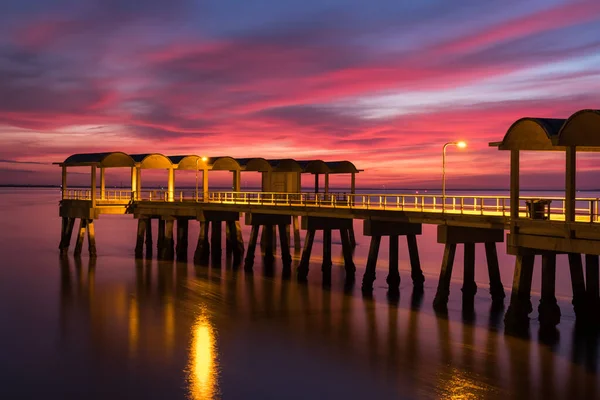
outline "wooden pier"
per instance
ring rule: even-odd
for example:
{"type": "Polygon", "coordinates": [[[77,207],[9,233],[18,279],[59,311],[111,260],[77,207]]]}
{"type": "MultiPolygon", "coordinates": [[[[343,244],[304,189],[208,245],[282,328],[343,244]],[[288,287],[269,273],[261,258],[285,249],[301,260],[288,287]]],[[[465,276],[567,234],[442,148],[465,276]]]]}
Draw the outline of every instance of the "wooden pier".
{"type": "Polygon", "coordinates": [[[599,198],[576,198],[576,151],[600,151],[600,111],[582,110],[565,120],[530,118],[520,119],[509,128],[503,140],[489,145],[511,152],[510,196],[452,196],[409,194],[355,194],[355,178],[360,171],[349,161],[325,162],[320,160],[298,161],[290,159],[268,160],[261,158],[202,157],[197,155],[167,156],[160,154],[129,155],[121,152],[72,155],[62,163],[61,238],[59,247],[62,254],[66,254],[78,219],[75,254],[81,254],[86,234],[90,255],[96,256],[94,221],[106,214],[131,214],[138,222],[135,257],[153,257],[153,241],[156,237],[158,259],[186,261],[189,242],[188,223],[197,221],[200,227],[194,257],[196,264],[219,263],[222,257],[221,235],[224,224],[226,232],[226,254],[233,256],[233,263],[252,270],[260,230],[265,262],[272,263],[278,233],[283,268],[290,274],[292,233],[294,247],[300,249],[300,228],[306,231],[301,259],[296,272],[299,280],[305,280],[308,274],[313,241],[318,230],[323,236],[323,285],[331,284],[331,230],[340,231],[347,281],[353,281],[356,269],[352,257],[355,243],[353,220],[363,220],[363,234],[372,238],[361,289],[366,293],[372,291],[381,239],[386,236],[390,251],[387,281],[390,292],[398,291],[401,279],[398,267],[399,238],[405,236],[410,257],[411,278],[416,289],[422,288],[424,279],[420,265],[417,241],[423,224],[438,225],[438,242],[445,246],[434,307],[443,311],[447,304],[454,259],[458,244],[464,252],[463,306],[472,306],[477,288],[474,278],[476,244],[481,244],[486,254],[491,296],[494,304],[502,304],[505,296],[500,278],[496,244],[503,241],[507,230],[506,251],[516,256],[512,293],[505,319],[508,327],[526,324],[532,308],[530,293],[535,256],[542,256],[542,295],[539,307],[539,316],[541,324],[553,326],[559,322],[560,314],[554,293],[556,254],[568,254],[573,291],[573,304],[577,318],[596,319],[600,302],[599,266],[600,246],[599,198]],[[520,153],[524,151],[559,151],[565,153],[565,197],[547,198],[521,197],[519,191],[520,153]],[[105,173],[106,168],[128,168],[131,172],[131,190],[106,190],[105,173]],[[167,190],[147,190],[142,188],[142,170],[159,169],[168,171],[167,190]],[[90,167],[90,189],[68,189],[67,172],[70,167],[90,167]],[[230,171],[232,175],[232,191],[214,191],[208,186],[210,171],[230,171]],[[196,190],[177,190],[175,183],[176,171],[193,170],[196,174],[196,190]],[[258,172],[262,175],[262,191],[241,191],[241,173],[258,172]],[[329,191],[330,174],[345,174],[350,176],[348,191],[343,193],[329,191]],[[301,192],[301,174],[314,174],[315,192],[301,192]],[[247,250],[242,236],[240,221],[242,215],[251,232],[247,250]],[[158,220],[158,232],[152,233],[152,219],[158,220]],[[324,188],[319,188],[319,175],[324,175],[324,188]]]}

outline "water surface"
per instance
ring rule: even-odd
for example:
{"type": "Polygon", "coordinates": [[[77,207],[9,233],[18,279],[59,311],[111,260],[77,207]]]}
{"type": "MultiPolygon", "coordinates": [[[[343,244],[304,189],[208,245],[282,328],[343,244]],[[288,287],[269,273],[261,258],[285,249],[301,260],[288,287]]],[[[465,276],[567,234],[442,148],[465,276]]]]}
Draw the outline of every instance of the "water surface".
{"type": "MultiPolygon", "coordinates": [[[[462,313],[460,300],[461,252],[457,257],[448,315],[436,315],[432,309],[443,247],[436,243],[435,227],[426,226],[418,240],[426,281],[424,294],[412,292],[405,241],[401,240],[401,297],[389,298],[386,293],[387,241],[382,242],[373,298],[363,298],[359,289],[369,244],[357,222],[357,285],[345,290],[339,238],[334,235],[334,270],[331,290],[320,288],[320,236],[316,242],[307,286],[282,278],[278,259],[274,271],[263,268],[258,253],[253,274],[233,269],[224,257],[221,267],[197,267],[190,263],[136,261],[133,256],[136,226],[132,216],[104,216],[96,221],[98,258],[59,258],[57,248],[59,240],[58,190],[0,189],[0,255],[0,338],[2,345],[0,398],[103,399],[135,398],[246,399],[283,399],[330,398],[350,399],[477,398],[598,398],[599,336],[576,326],[570,300],[570,283],[566,259],[558,259],[557,291],[563,315],[557,332],[540,336],[534,311],[527,339],[504,335],[503,312],[491,310],[483,251],[478,247],[476,279],[479,287],[474,312],[462,313]]],[[[504,287],[510,287],[514,259],[504,254],[504,244],[498,245],[504,287]]],[[[539,267],[534,280],[534,309],[539,301],[539,267]]],[[[194,244],[198,226],[191,223],[190,242],[194,244]]]]}

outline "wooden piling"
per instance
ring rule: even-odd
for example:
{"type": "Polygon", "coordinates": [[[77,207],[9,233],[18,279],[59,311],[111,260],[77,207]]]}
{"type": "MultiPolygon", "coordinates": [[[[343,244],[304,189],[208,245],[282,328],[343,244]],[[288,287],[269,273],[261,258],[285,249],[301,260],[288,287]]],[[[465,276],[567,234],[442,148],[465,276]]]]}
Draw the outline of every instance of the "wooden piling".
{"type": "Polygon", "coordinates": [[[377,261],[381,239],[381,236],[376,235],[371,237],[370,247],[366,267],[365,272],[363,276],[362,285],[362,291],[369,292],[373,290],[373,283],[376,278],[376,269],[377,261]]]}
{"type": "Polygon", "coordinates": [[[90,219],[87,222],[88,244],[88,248],[89,256],[92,257],[96,257],[97,253],[96,246],[95,232],[94,221],[90,219]]]}
{"type": "Polygon", "coordinates": [[[76,244],[74,251],[74,255],[76,256],[80,256],[82,252],[83,244],[85,235],[87,228],[87,219],[81,217],[76,244]]]}
{"type": "Polygon", "coordinates": [[[177,221],[177,231],[176,252],[176,256],[178,261],[187,261],[188,246],[189,220],[184,218],[178,218],[177,221]]]}
{"type": "Polygon", "coordinates": [[[577,317],[583,317],[585,313],[586,292],[584,278],[582,259],[581,254],[575,253],[569,253],[568,256],[572,287],[573,297],[572,303],[574,308],[574,311],[577,317]]]}
{"type": "Polygon", "coordinates": [[[475,243],[464,243],[464,260],[463,281],[463,285],[461,290],[463,294],[463,305],[466,301],[469,302],[473,302],[475,295],[477,291],[477,286],[475,280],[475,243]]]}
{"type": "Polygon", "coordinates": [[[510,304],[505,315],[504,321],[507,327],[519,327],[526,326],[529,322],[528,315],[532,310],[531,300],[530,296],[535,256],[530,253],[525,255],[517,255],[515,265],[512,290],[510,304]]]}
{"type": "Polygon", "coordinates": [[[555,293],[556,259],[556,254],[552,253],[542,255],[542,280],[541,297],[538,310],[540,324],[544,326],[555,326],[560,322],[561,312],[556,300],[555,293]]]}
{"type": "Polygon", "coordinates": [[[200,225],[197,245],[194,256],[194,264],[199,265],[207,264],[209,259],[210,251],[208,236],[209,234],[209,225],[208,221],[200,221],[199,224],[200,225]]]}
{"type": "Polygon", "coordinates": [[[158,222],[157,244],[157,258],[160,260],[163,256],[163,251],[162,249],[164,245],[165,233],[165,220],[159,217],[158,222]]]}
{"type": "Polygon", "coordinates": [[[233,246],[233,265],[238,266],[241,262],[242,258],[244,254],[244,244],[241,226],[239,221],[231,221],[231,239],[233,246]]]}
{"type": "Polygon", "coordinates": [[[299,216],[292,216],[292,220],[294,236],[294,246],[295,250],[300,250],[301,246],[300,227],[299,216]]]}
{"type": "Polygon", "coordinates": [[[309,266],[311,253],[315,235],[315,230],[310,228],[307,232],[304,243],[304,248],[302,254],[300,263],[298,267],[297,274],[297,279],[304,282],[307,278],[309,270],[309,266]]]}
{"type": "Polygon", "coordinates": [[[356,268],[353,259],[353,248],[350,241],[349,233],[349,229],[340,229],[340,233],[342,245],[342,249],[344,260],[344,265],[346,274],[346,278],[347,282],[350,278],[353,280],[355,275],[356,268]]]}
{"type": "Polygon", "coordinates": [[[353,248],[356,247],[356,241],[354,229],[354,228],[353,224],[348,230],[349,237],[349,241],[351,245],[353,248]]]}
{"type": "Polygon", "coordinates": [[[146,233],[145,241],[146,249],[146,259],[150,259],[152,258],[153,250],[153,244],[152,223],[152,218],[148,218],[147,220],[146,233]]]}
{"type": "Polygon", "coordinates": [[[234,222],[232,221],[226,221],[225,224],[225,247],[226,257],[229,257],[233,255],[233,245],[232,236],[231,238],[232,231],[230,222],[234,222]]]}
{"type": "Polygon", "coordinates": [[[279,224],[278,228],[280,237],[281,255],[282,263],[284,267],[290,267],[292,259],[290,251],[288,230],[285,228],[288,227],[289,229],[289,225],[279,224]]]}
{"type": "Polygon", "coordinates": [[[411,268],[411,278],[413,283],[413,287],[418,289],[422,289],[424,284],[425,278],[422,271],[420,261],[416,236],[415,234],[406,235],[407,242],[410,262],[411,268]]]}
{"type": "Polygon", "coordinates": [[[70,244],[74,227],[75,222],[75,218],[67,217],[63,217],[62,219],[61,240],[59,245],[60,253],[62,256],[67,255],[70,244]]]}
{"type": "Polygon", "coordinates": [[[398,291],[400,286],[401,278],[400,278],[398,261],[399,255],[399,235],[389,235],[389,266],[388,275],[386,279],[390,291],[398,291]]]}
{"type": "Polygon", "coordinates": [[[323,259],[322,263],[323,283],[326,284],[331,284],[332,254],[332,229],[323,229],[323,259]]]}
{"type": "Polygon", "coordinates": [[[174,220],[170,219],[165,221],[165,228],[162,258],[164,260],[169,260],[169,261],[174,259],[174,235],[173,237],[174,229],[174,220]]]}
{"type": "Polygon", "coordinates": [[[210,245],[212,254],[211,259],[213,263],[220,263],[222,255],[222,242],[221,238],[222,232],[222,221],[211,221],[211,241],[210,245]]]}
{"type": "Polygon", "coordinates": [[[487,263],[491,297],[494,303],[498,303],[503,302],[505,295],[504,287],[503,287],[499,270],[499,265],[496,246],[496,243],[492,242],[485,242],[485,248],[487,263]]]}
{"type": "Polygon", "coordinates": [[[264,259],[265,263],[271,264],[274,259],[274,239],[275,241],[274,232],[274,225],[264,225],[263,228],[264,250],[264,259]]]}
{"type": "Polygon", "coordinates": [[[137,258],[143,258],[143,250],[144,242],[147,226],[147,221],[143,218],[139,218],[138,220],[137,237],[136,237],[135,256],[137,258]]]}
{"type": "Polygon", "coordinates": [[[450,284],[456,248],[456,243],[446,243],[445,246],[439,280],[435,298],[434,299],[434,308],[443,309],[447,307],[448,299],[450,291],[450,284]]]}
{"type": "Polygon", "coordinates": [[[255,251],[258,239],[259,229],[259,225],[252,225],[248,247],[246,254],[244,265],[244,269],[248,271],[252,269],[254,263],[255,251]]]}
{"type": "Polygon", "coordinates": [[[600,263],[599,256],[595,255],[589,255],[585,255],[586,279],[586,293],[588,309],[594,311],[589,313],[590,315],[598,315],[598,309],[600,306],[600,285],[599,272],[600,263]]]}

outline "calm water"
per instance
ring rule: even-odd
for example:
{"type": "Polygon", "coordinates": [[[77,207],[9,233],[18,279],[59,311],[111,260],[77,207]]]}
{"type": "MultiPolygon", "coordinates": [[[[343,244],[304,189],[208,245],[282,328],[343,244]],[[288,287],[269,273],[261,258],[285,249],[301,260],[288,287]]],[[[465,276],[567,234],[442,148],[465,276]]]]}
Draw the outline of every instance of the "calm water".
{"type": "MultiPolygon", "coordinates": [[[[191,264],[134,261],[133,254],[136,226],[131,216],[102,217],[96,224],[99,257],[59,260],[57,247],[59,239],[58,190],[0,189],[0,251],[2,263],[0,270],[0,398],[105,399],[133,398],[250,399],[286,399],[329,398],[352,399],[472,398],[600,398],[597,368],[600,356],[598,336],[575,327],[570,300],[570,282],[566,260],[559,257],[557,285],[563,316],[557,334],[539,338],[535,311],[532,315],[529,339],[504,335],[501,313],[491,312],[483,252],[478,247],[476,315],[462,315],[460,299],[461,251],[457,256],[448,316],[437,317],[432,309],[443,247],[436,243],[435,227],[426,226],[418,241],[427,284],[423,297],[412,293],[405,242],[401,241],[401,295],[399,301],[386,298],[387,240],[383,240],[373,298],[363,298],[359,288],[369,244],[357,222],[357,285],[344,293],[343,267],[334,265],[332,289],[324,291],[320,285],[320,242],[316,241],[308,286],[284,280],[277,264],[274,275],[265,274],[258,254],[253,275],[232,268],[224,261],[221,268],[196,267],[191,264]]],[[[510,287],[514,258],[505,255],[503,243],[498,246],[504,287],[510,287]]],[[[534,305],[537,309],[539,286],[539,267],[534,279],[534,305]]],[[[341,262],[340,239],[334,235],[335,262],[341,262]]],[[[191,224],[190,243],[197,234],[197,224],[191,224]]]]}

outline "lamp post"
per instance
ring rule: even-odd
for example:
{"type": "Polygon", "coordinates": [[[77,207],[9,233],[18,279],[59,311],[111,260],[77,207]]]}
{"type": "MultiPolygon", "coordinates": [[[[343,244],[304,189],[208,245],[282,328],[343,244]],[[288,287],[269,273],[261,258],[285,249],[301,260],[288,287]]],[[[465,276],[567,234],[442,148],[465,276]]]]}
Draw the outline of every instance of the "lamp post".
{"type": "Polygon", "coordinates": [[[445,210],[446,198],[445,189],[446,185],[445,182],[445,178],[446,172],[445,174],[446,154],[446,148],[449,146],[454,145],[458,147],[459,148],[465,148],[466,146],[466,142],[462,141],[454,141],[456,142],[451,142],[445,143],[443,146],[442,157],[442,210],[445,210]]]}
{"type": "Polygon", "coordinates": [[[198,169],[199,171],[198,165],[198,161],[201,160],[205,163],[207,161],[207,157],[196,158],[196,172],[195,176],[196,184],[195,199],[197,203],[198,201],[198,185],[199,187],[198,180],[198,169]]]}

